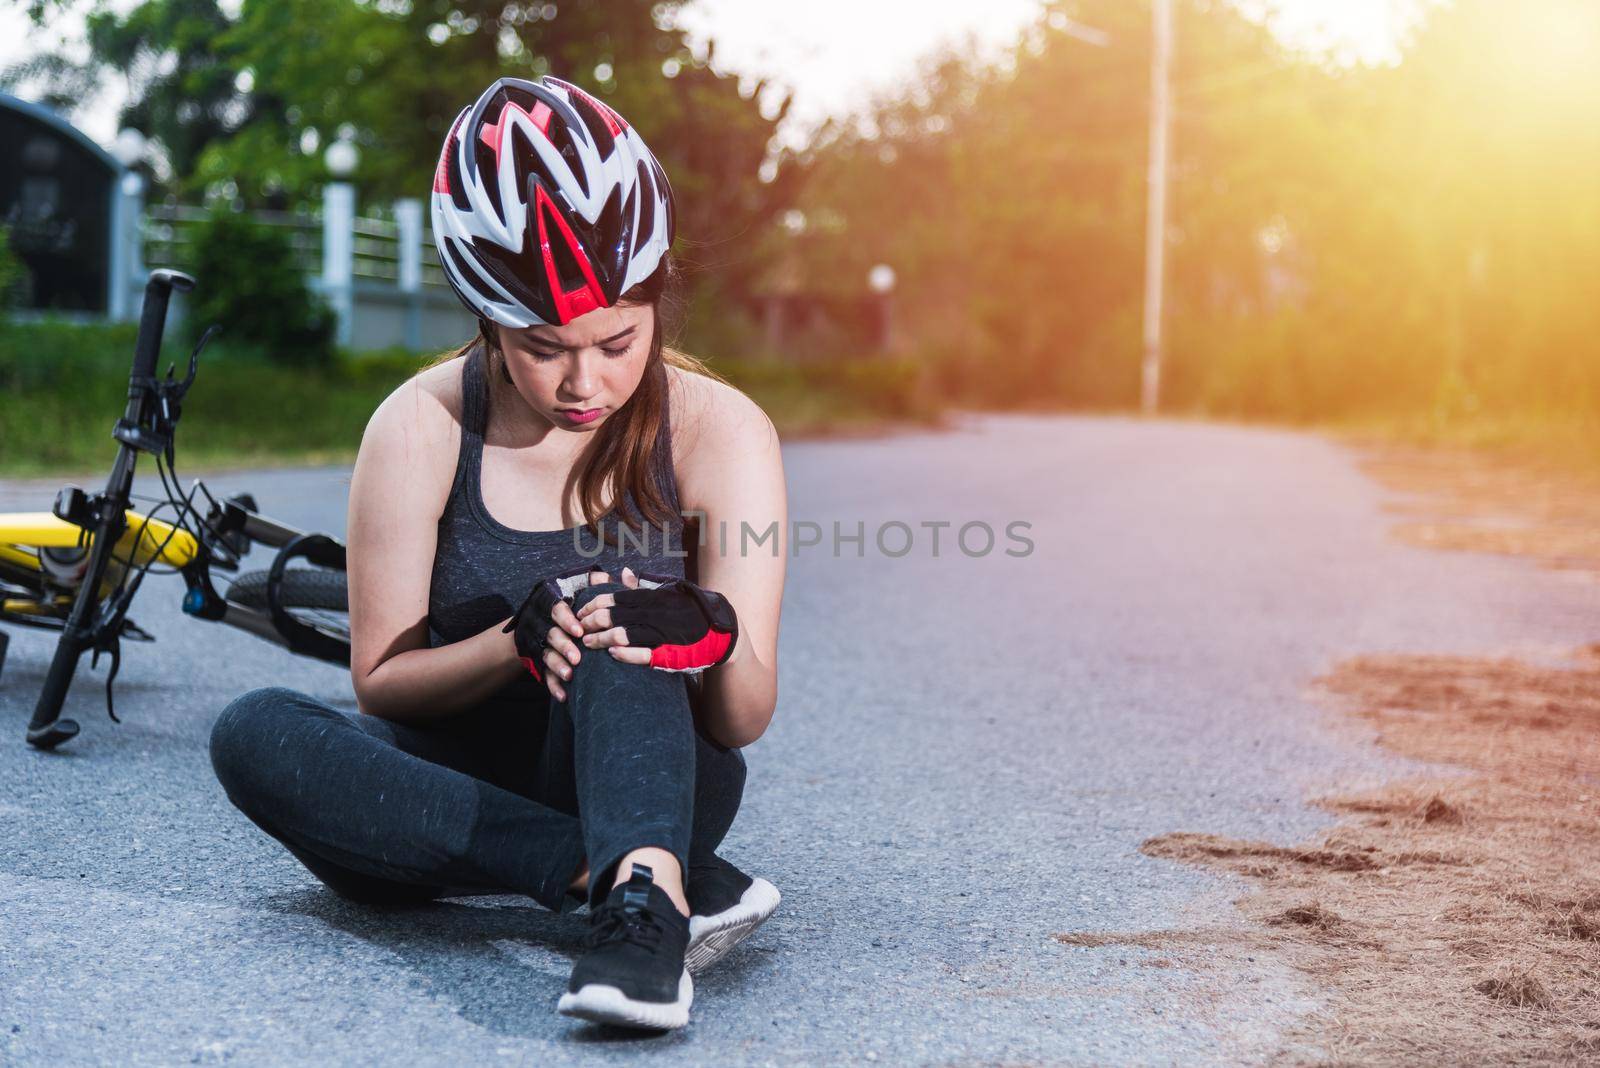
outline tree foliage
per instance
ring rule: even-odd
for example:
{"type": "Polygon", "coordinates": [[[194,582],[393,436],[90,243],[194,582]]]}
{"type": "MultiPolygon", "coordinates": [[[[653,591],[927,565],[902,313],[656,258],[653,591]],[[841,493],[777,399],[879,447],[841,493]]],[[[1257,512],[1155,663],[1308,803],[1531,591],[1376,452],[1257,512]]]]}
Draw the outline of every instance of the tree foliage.
{"type": "MultiPolygon", "coordinates": [[[[782,112],[764,113],[757,93],[741,92],[739,80],[696,60],[672,19],[677,0],[592,0],[560,3],[493,0],[202,0],[143,0],[124,14],[100,11],[90,17],[91,71],[127,70],[133,92],[121,120],[153,136],[170,160],[173,190],[188,199],[219,193],[246,207],[313,204],[326,175],[321,152],[342,133],[355,140],[362,158],[355,178],[363,204],[384,204],[400,196],[427,196],[441,143],[453,118],[498,77],[554,74],[584,86],[613,105],[639,129],[667,171],[677,197],[682,253],[702,266],[702,289],[743,294],[759,237],[795,197],[794,175],[779,167],[775,181],[760,179],[782,112]]],[[[41,58],[33,73],[49,79],[51,67],[41,58]]],[[[61,80],[77,75],[58,65],[61,80]]]]}
{"type": "MultiPolygon", "coordinates": [[[[614,101],[662,157],[679,198],[683,253],[701,262],[700,305],[727,322],[773,279],[830,309],[861,300],[868,267],[886,261],[897,269],[898,334],[964,401],[1132,406],[1138,395],[1151,52],[1149,0],[1046,0],[1037,23],[997,62],[952,50],[857,122],[841,122],[762,182],[777,119],[732,80],[693,58],[673,21],[676,2],[509,3],[504,0],[243,0],[221,15],[216,0],[146,0],[123,16],[101,15],[93,35],[98,60],[136,72],[131,114],[163,141],[187,190],[228,188],[247,204],[313,198],[322,180],[320,147],[347,125],[364,153],[358,180],[366,203],[424,192],[447,122],[497,75],[555,72],[614,101]]],[[[1431,413],[1438,420],[1548,412],[1600,416],[1600,303],[1591,294],[1600,263],[1600,8],[1590,0],[1428,2],[1397,66],[1344,66],[1294,51],[1226,0],[1178,0],[1163,393],[1169,408],[1234,415],[1303,418],[1431,413]]]]}
{"type": "Polygon", "coordinates": [[[196,336],[215,323],[233,351],[254,349],[273,362],[300,365],[325,365],[333,361],[335,317],[325,303],[308,288],[307,281],[295,263],[292,245],[284,232],[220,205],[192,231],[190,261],[184,265],[199,280],[187,320],[191,335],[196,336]]]}
{"type": "Polygon", "coordinates": [[[16,302],[17,290],[23,278],[24,268],[20,259],[11,248],[9,227],[0,226],[0,317],[16,302]]]}
{"type": "MultiPolygon", "coordinates": [[[[1534,0],[1524,6],[1469,0],[1432,8],[1396,66],[1342,68],[1292,52],[1229,4],[1191,0],[1178,4],[1172,145],[1165,396],[1174,408],[1294,418],[1435,412],[1440,419],[1534,411],[1600,414],[1600,305],[1591,292],[1600,264],[1600,9],[1581,0],[1534,0]]],[[[841,127],[805,159],[803,255],[807,288],[859,287],[869,264],[884,259],[898,270],[903,326],[916,350],[942,356],[948,387],[988,403],[1135,404],[1138,393],[1150,32],[1149,4],[1110,0],[1056,1],[1014,51],[995,64],[947,55],[902,98],[877,107],[864,127],[841,127]],[[1094,48],[1077,30],[1084,24],[1105,31],[1110,45],[1094,48]]]]}

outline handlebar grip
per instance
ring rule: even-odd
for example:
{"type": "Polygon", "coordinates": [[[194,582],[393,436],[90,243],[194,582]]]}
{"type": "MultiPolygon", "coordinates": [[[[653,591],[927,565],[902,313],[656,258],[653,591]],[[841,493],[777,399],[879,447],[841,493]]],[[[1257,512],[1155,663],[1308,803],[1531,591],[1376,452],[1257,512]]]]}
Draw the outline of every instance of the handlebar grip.
{"type": "Polygon", "coordinates": [[[144,295],[132,374],[136,377],[153,377],[157,366],[170,296],[173,290],[185,292],[194,289],[195,281],[191,276],[175,270],[157,269],[150,273],[144,295]]]}

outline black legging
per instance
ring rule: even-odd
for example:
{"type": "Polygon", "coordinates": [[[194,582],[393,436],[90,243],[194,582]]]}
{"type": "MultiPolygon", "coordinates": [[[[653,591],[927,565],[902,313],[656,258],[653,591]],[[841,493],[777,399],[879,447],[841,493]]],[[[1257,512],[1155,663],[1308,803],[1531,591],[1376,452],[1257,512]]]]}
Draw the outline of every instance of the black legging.
{"type": "MultiPolygon", "coordinates": [[[[298,691],[280,687],[254,689],[231,702],[213,726],[210,749],[214,769],[231,801],[334,891],[348,898],[374,903],[407,903],[466,893],[520,892],[561,913],[579,905],[565,890],[586,856],[590,859],[588,902],[604,900],[623,855],[644,845],[666,848],[685,866],[709,857],[733,823],[743,792],[746,765],[739,750],[722,747],[696,730],[684,675],[618,662],[604,650],[586,649],[566,686],[567,701],[550,700],[548,719],[520,706],[500,702],[425,727],[396,723],[368,715],[348,715],[298,691]]],[[[578,592],[578,607],[600,593],[625,588],[608,582],[578,592]]]]}

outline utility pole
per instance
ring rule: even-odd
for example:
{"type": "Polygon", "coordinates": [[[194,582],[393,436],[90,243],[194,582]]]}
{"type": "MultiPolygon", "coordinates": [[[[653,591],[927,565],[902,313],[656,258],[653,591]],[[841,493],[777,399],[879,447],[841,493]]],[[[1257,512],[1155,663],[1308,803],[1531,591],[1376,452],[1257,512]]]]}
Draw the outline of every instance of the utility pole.
{"type": "Polygon", "coordinates": [[[1173,42],[1173,19],[1172,0],[1153,0],[1153,37],[1147,204],[1146,262],[1143,320],[1142,411],[1147,415],[1155,415],[1159,404],[1160,378],[1163,353],[1163,327],[1164,266],[1170,113],[1170,67],[1173,42]]]}

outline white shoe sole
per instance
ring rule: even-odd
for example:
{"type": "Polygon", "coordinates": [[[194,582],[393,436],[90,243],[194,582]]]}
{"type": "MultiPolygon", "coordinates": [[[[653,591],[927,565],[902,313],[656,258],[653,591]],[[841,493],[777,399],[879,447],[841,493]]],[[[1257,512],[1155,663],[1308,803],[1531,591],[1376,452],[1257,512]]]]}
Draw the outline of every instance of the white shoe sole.
{"type": "Polygon", "coordinates": [[[691,916],[689,923],[690,937],[685,954],[685,964],[690,972],[697,973],[719,960],[771,916],[781,900],[781,895],[771,883],[761,878],[755,878],[743,894],[739,903],[713,916],[691,916]]]}
{"type": "Polygon", "coordinates": [[[693,996],[693,983],[689,972],[686,968],[680,979],[677,1001],[671,1003],[647,1002],[631,999],[617,987],[592,983],[585,985],[576,992],[563,993],[558,1004],[558,1012],[563,1015],[608,1025],[658,1030],[681,1028],[686,1025],[693,996]]]}

